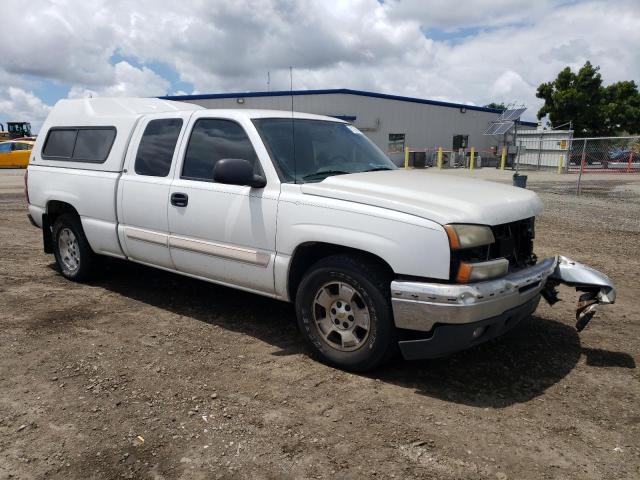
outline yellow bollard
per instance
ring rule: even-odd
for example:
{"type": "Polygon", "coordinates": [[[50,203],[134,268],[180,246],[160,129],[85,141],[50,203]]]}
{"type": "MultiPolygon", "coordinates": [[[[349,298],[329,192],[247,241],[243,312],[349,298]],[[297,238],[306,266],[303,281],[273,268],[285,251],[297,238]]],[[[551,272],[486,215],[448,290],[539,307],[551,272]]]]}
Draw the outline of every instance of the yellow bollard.
{"type": "Polygon", "coordinates": [[[475,151],[475,147],[473,147],[471,148],[470,159],[470,170],[472,170],[474,169],[475,151]]]}
{"type": "Polygon", "coordinates": [[[404,166],[405,169],[408,169],[409,165],[409,147],[405,147],[405,151],[404,166]]]}
{"type": "Polygon", "coordinates": [[[507,151],[506,146],[503,146],[501,157],[501,160],[500,169],[503,170],[505,169],[506,159],[506,155],[507,151]]]}
{"type": "Polygon", "coordinates": [[[560,174],[562,173],[564,161],[564,155],[560,155],[558,165],[558,169],[557,173],[560,174]]]}
{"type": "Polygon", "coordinates": [[[442,147],[440,147],[438,148],[437,159],[437,167],[438,169],[442,169],[443,153],[442,147]]]}

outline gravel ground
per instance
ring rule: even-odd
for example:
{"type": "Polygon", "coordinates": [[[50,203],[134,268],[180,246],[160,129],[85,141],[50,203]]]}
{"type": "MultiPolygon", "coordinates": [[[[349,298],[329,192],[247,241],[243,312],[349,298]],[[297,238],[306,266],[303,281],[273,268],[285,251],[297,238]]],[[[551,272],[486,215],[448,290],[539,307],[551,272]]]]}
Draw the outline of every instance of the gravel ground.
{"type": "Polygon", "coordinates": [[[339,478],[640,479],[640,378],[636,365],[640,357],[640,320],[636,288],[640,282],[640,196],[620,180],[594,182],[580,198],[567,194],[574,185],[568,182],[538,183],[531,179],[532,188],[539,191],[547,207],[537,224],[537,253],[541,256],[563,253],[609,273],[619,288],[618,304],[602,310],[580,336],[573,330],[575,293],[566,287],[560,291],[565,300],[552,308],[541,304],[533,319],[501,339],[444,359],[418,362],[397,361],[369,375],[356,375],[332,369],[310,359],[295,325],[294,312],[290,305],[132,264],[108,260],[101,278],[88,285],[72,284],[57,274],[52,257],[41,253],[40,232],[27,223],[22,196],[6,188],[0,197],[0,478],[239,478],[254,479],[339,478]]]}

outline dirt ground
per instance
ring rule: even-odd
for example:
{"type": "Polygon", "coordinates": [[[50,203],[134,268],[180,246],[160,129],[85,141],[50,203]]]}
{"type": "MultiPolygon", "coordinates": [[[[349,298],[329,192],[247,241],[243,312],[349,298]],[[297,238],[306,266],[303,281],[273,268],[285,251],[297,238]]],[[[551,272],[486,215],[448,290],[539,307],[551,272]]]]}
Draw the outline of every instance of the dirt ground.
{"type": "Polygon", "coordinates": [[[88,285],[72,284],[58,275],[51,256],[42,253],[40,232],[28,224],[22,195],[6,188],[0,195],[0,478],[186,478],[291,479],[297,478],[580,479],[640,479],[640,319],[637,287],[640,283],[640,194],[624,177],[588,184],[581,198],[573,196],[570,182],[530,182],[547,206],[537,223],[537,252],[540,257],[563,253],[609,273],[618,286],[618,303],[601,311],[581,335],[573,329],[575,292],[562,288],[563,301],[552,308],[541,304],[533,319],[501,339],[444,359],[415,362],[398,361],[369,375],[357,375],[334,370],[311,359],[295,326],[293,309],[286,304],[125,262],[107,261],[101,278],[88,285]]]}

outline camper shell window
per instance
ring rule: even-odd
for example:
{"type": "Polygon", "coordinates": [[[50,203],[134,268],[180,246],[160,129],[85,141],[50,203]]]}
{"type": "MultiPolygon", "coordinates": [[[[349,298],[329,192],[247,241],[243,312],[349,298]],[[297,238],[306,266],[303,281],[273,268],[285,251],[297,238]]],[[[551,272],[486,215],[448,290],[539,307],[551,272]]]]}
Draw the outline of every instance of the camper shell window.
{"type": "Polygon", "coordinates": [[[110,125],[105,127],[54,127],[49,130],[42,152],[42,158],[48,160],[71,161],[94,163],[104,163],[108,157],[116,136],[116,129],[110,125]]]}

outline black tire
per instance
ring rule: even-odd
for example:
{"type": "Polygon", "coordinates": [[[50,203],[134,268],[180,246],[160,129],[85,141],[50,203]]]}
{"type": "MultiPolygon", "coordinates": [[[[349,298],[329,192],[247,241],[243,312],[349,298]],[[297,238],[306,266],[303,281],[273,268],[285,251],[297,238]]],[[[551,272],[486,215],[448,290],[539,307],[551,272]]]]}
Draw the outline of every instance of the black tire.
{"type": "Polygon", "coordinates": [[[97,256],[92,250],[85,236],[80,220],[77,215],[71,214],[63,214],[58,217],[54,223],[52,230],[52,235],[54,255],[60,271],[64,277],[72,281],[81,282],[85,281],[92,277],[95,273],[97,261],[97,256]],[[73,251],[77,259],[76,268],[71,268],[69,264],[68,255],[61,251],[61,243],[60,239],[61,235],[68,235],[67,230],[71,232],[75,238],[73,251]]]}
{"type": "Polygon", "coordinates": [[[298,322],[300,328],[310,345],[314,354],[323,362],[345,370],[363,372],[373,369],[387,361],[397,350],[397,340],[390,300],[390,283],[391,279],[385,270],[365,257],[350,255],[333,255],[320,260],[310,268],[303,278],[298,288],[295,302],[298,322]],[[330,289],[333,281],[352,288],[356,293],[354,306],[365,305],[368,311],[368,332],[356,349],[351,351],[341,351],[336,343],[341,342],[342,336],[334,337],[334,343],[324,339],[341,332],[333,332],[328,336],[322,333],[320,324],[315,322],[318,316],[323,316],[331,322],[342,322],[336,317],[329,319],[329,313],[315,300],[322,289],[330,289]]]}

